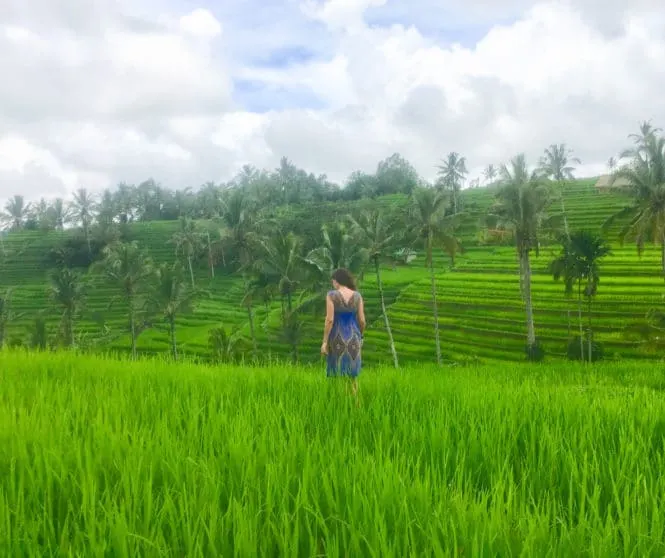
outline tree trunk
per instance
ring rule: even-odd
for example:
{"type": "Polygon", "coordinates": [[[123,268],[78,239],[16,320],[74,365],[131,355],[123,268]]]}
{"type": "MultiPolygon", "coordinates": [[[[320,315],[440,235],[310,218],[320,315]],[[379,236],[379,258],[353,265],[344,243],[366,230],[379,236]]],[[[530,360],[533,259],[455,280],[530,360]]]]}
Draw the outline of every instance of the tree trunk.
{"type": "MultiPolygon", "coordinates": [[[[565,204],[563,194],[564,183],[560,183],[559,187],[560,191],[560,197],[561,209],[563,217],[564,223],[564,230],[566,238],[570,244],[570,234],[565,207],[565,204]]],[[[567,314],[568,326],[569,332],[571,325],[571,315],[570,308],[567,308],[567,314]]]]}
{"type": "Polygon", "coordinates": [[[170,337],[172,350],[172,354],[175,361],[178,359],[176,332],[175,321],[174,317],[170,317],[169,319],[170,337]]]}
{"type": "Polygon", "coordinates": [[[71,313],[67,311],[66,316],[66,330],[67,328],[66,337],[67,337],[66,341],[68,347],[72,347],[74,344],[73,321],[73,317],[71,313]]]}
{"type": "Polygon", "coordinates": [[[527,332],[527,344],[530,350],[534,347],[536,342],[535,333],[535,328],[531,292],[531,273],[529,252],[525,250],[521,257],[521,264],[523,279],[525,305],[527,332]]]}
{"type": "Polygon", "coordinates": [[[665,233],[664,231],[661,235],[661,266],[664,280],[665,278],[665,233]]]}
{"type": "Polygon", "coordinates": [[[188,256],[187,260],[188,262],[188,266],[190,274],[191,282],[193,289],[195,286],[195,284],[193,270],[192,265],[191,256],[188,256]]]}
{"type": "Polygon", "coordinates": [[[380,299],[381,307],[385,325],[388,335],[390,347],[393,358],[395,368],[399,368],[398,358],[394,341],[385,304],[382,282],[381,283],[380,268],[378,258],[375,258],[374,262],[380,299]]]}
{"type": "Polygon", "coordinates": [[[437,364],[441,366],[442,360],[440,342],[439,329],[438,312],[436,290],[436,282],[434,270],[434,265],[432,259],[431,250],[430,248],[428,256],[431,280],[431,290],[433,306],[434,325],[435,335],[435,343],[437,360],[437,364]]]}
{"type": "Polygon", "coordinates": [[[518,272],[519,280],[519,284],[520,296],[524,304],[525,303],[524,284],[524,278],[523,265],[518,252],[517,254],[518,272]]]}
{"type": "Polygon", "coordinates": [[[89,228],[88,224],[84,224],[84,234],[86,239],[89,257],[91,254],[91,245],[89,232],[89,228]]]}
{"type": "Polygon", "coordinates": [[[592,299],[589,295],[588,300],[588,359],[589,365],[592,361],[592,322],[591,324],[592,319],[591,314],[591,303],[592,299]]]}
{"type": "Polygon", "coordinates": [[[560,197],[561,207],[564,223],[564,231],[567,239],[570,240],[570,235],[568,223],[566,214],[564,198],[563,197],[563,185],[561,185],[560,188],[560,197]]]}
{"type": "Polygon", "coordinates": [[[255,359],[258,355],[258,349],[254,325],[254,318],[251,304],[247,305],[248,318],[250,330],[250,335],[252,339],[253,348],[254,354],[255,359]]]}
{"type": "Polygon", "coordinates": [[[215,277],[213,261],[211,243],[210,235],[209,231],[206,231],[208,244],[208,253],[211,278],[215,277]]]}
{"type": "Polygon", "coordinates": [[[130,326],[131,344],[131,348],[132,360],[136,360],[137,355],[136,338],[136,331],[135,318],[133,308],[130,311],[130,326]]]}
{"type": "Polygon", "coordinates": [[[582,308],[581,284],[581,280],[578,280],[578,320],[579,324],[580,346],[580,357],[583,362],[585,360],[584,341],[583,327],[582,308]]]}

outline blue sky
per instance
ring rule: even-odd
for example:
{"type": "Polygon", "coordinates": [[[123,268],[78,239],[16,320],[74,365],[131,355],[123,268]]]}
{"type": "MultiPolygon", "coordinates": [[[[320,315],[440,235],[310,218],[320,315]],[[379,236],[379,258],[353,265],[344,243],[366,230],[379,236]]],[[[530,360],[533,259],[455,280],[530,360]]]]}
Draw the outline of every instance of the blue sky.
{"type": "MultiPolygon", "coordinates": [[[[236,0],[220,4],[210,3],[208,7],[224,25],[225,54],[233,67],[276,69],[284,69],[316,60],[326,60],[334,56],[336,37],[320,22],[310,20],[303,13],[297,0],[236,0]]],[[[364,19],[369,27],[414,26],[423,35],[442,47],[457,44],[470,49],[486,34],[493,24],[511,23],[515,16],[489,19],[470,18],[460,11],[442,9],[440,0],[416,0],[412,2],[389,0],[385,5],[367,8],[364,19]]],[[[325,102],[306,87],[272,87],[255,80],[236,78],[234,82],[234,100],[245,109],[256,112],[297,108],[310,109],[325,108],[325,102]]],[[[202,5],[194,0],[181,0],[184,9],[193,9],[202,5]]]]}

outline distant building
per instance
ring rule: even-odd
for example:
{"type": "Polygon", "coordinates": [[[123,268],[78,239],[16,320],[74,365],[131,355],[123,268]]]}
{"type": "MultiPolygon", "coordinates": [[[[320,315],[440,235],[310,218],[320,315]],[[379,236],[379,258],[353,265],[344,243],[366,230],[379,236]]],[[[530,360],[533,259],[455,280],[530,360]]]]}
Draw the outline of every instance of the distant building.
{"type": "Polygon", "coordinates": [[[630,187],[631,183],[626,179],[622,177],[615,179],[613,183],[610,184],[611,176],[610,174],[600,175],[594,186],[599,189],[621,189],[625,188],[630,187]]]}

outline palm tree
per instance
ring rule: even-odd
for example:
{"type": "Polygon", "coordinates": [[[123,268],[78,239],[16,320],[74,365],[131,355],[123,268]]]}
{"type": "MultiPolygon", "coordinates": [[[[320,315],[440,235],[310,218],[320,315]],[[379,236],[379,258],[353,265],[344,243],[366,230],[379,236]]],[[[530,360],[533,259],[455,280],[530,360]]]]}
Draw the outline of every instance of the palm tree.
{"type": "Polygon", "coordinates": [[[591,302],[596,293],[600,274],[598,265],[601,259],[611,253],[610,248],[602,237],[591,232],[583,230],[574,233],[569,237],[564,239],[561,253],[550,265],[550,271],[553,275],[554,281],[563,278],[567,295],[572,294],[574,284],[577,283],[579,333],[580,337],[580,355],[584,360],[584,340],[582,316],[582,295],[587,299],[588,307],[588,362],[592,361],[591,302]],[[583,291],[582,286],[585,280],[586,284],[583,291]]]}
{"type": "Polygon", "coordinates": [[[650,154],[649,149],[649,144],[651,140],[659,135],[662,131],[662,129],[653,126],[650,121],[643,121],[640,125],[640,134],[629,134],[628,137],[632,139],[636,147],[627,149],[620,154],[620,158],[630,158],[643,157],[648,163],[650,154]]]}
{"type": "Polygon", "coordinates": [[[255,268],[257,272],[270,278],[281,298],[281,312],[284,331],[292,347],[292,354],[295,362],[298,358],[298,338],[294,334],[299,328],[300,324],[298,315],[299,305],[294,306],[294,299],[299,289],[303,286],[304,272],[304,259],[302,255],[302,240],[291,232],[285,233],[277,228],[269,237],[257,239],[259,249],[255,263],[255,268]]]}
{"type": "Polygon", "coordinates": [[[459,193],[462,188],[463,181],[468,173],[466,166],[466,158],[461,156],[456,152],[450,152],[442,165],[438,165],[438,175],[441,186],[452,194],[453,208],[454,214],[458,213],[459,205],[459,193]]]}
{"type": "Polygon", "coordinates": [[[448,195],[433,189],[421,188],[415,190],[412,196],[412,203],[409,227],[415,240],[421,243],[425,253],[427,266],[430,272],[432,301],[434,318],[434,326],[437,363],[442,364],[440,341],[436,284],[436,276],[433,257],[433,252],[435,248],[441,249],[451,257],[451,266],[454,266],[455,256],[463,248],[455,235],[455,231],[463,214],[446,215],[446,206],[449,200],[448,195]]]}
{"type": "Polygon", "coordinates": [[[111,190],[107,189],[102,193],[101,199],[98,205],[97,222],[104,227],[110,227],[113,223],[119,212],[115,195],[111,190]]]}
{"type": "Polygon", "coordinates": [[[353,234],[344,222],[338,222],[331,225],[324,224],[321,228],[322,240],[321,245],[311,250],[305,258],[305,262],[311,265],[321,280],[328,281],[334,270],[343,267],[355,274],[359,273],[367,260],[366,250],[360,246],[353,234]]]}
{"type": "Polygon", "coordinates": [[[55,228],[60,231],[64,230],[65,223],[69,221],[70,217],[70,213],[66,203],[62,198],[55,198],[52,203],[50,209],[55,228]]]}
{"type": "Polygon", "coordinates": [[[357,219],[349,217],[354,232],[357,236],[360,244],[364,249],[368,259],[374,266],[379,294],[382,314],[388,337],[395,368],[399,368],[398,357],[386,307],[380,267],[381,261],[391,255],[395,246],[395,229],[380,210],[375,210],[370,212],[362,212],[357,219]]]}
{"type": "Polygon", "coordinates": [[[49,296],[52,302],[62,310],[61,321],[61,330],[65,347],[71,347],[74,343],[74,322],[85,303],[86,295],[86,286],[81,275],[77,272],[67,268],[59,268],[51,272],[50,277],[49,296]]]}
{"type": "Polygon", "coordinates": [[[543,176],[556,182],[559,188],[559,196],[564,224],[565,237],[570,238],[570,234],[567,219],[563,194],[566,182],[574,179],[573,173],[574,167],[569,163],[581,164],[580,159],[572,156],[572,150],[568,149],[565,144],[552,144],[549,148],[545,149],[544,154],[539,163],[539,171],[543,176]]]}
{"type": "Polygon", "coordinates": [[[95,266],[105,277],[107,281],[119,287],[127,307],[129,322],[129,330],[131,338],[131,348],[132,358],[136,358],[137,353],[136,344],[137,338],[145,323],[142,327],[138,322],[139,317],[147,311],[144,296],[148,290],[150,282],[153,276],[153,265],[151,260],[139,247],[135,241],[129,243],[115,242],[105,247],[103,251],[103,259],[95,266]]]}
{"type": "Polygon", "coordinates": [[[634,240],[639,254],[641,254],[647,241],[660,244],[662,273],[665,280],[665,138],[654,134],[646,137],[643,148],[635,154],[632,163],[621,167],[614,172],[610,180],[611,185],[618,177],[627,180],[634,202],[608,218],[603,225],[602,229],[605,234],[618,221],[629,221],[617,232],[622,245],[628,237],[634,240]]]}
{"type": "Polygon", "coordinates": [[[487,182],[492,183],[496,177],[497,175],[497,171],[495,165],[491,164],[489,164],[485,169],[483,174],[485,179],[487,182]]]}
{"type": "Polygon", "coordinates": [[[23,195],[15,195],[6,202],[4,213],[0,214],[0,219],[4,224],[8,224],[11,231],[17,231],[23,228],[26,219],[30,212],[30,204],[25,202],[23,195]]]}
{"type": "Polygon", "coordinates": [[[191,282],[192,288],[195,288],[195,282],[194,278],[192,260],[198,256],[202,248],[203,240],[200,232],[196,229],[196,225],[194,221],[188,218],[182,217],[180,220],[180,230],[173,235],[171,241],[176,247],[176,255],[183,255],[187,261],[191,282]]]}
{"type": "Polygon", "coordinates": [[[502,185],[496,196],[496,202],[491,211],[506,227],[513,230],[519,264],[522,292],[525,303],[527,334],[527,354],[529,359],[537,358],[537,349],[531,291],[531,270],[530,255],[532,251],[539,255],[539,234],[550,200],[549,190],[541,181],[537,173],[530,173],[523,153],[511,159],[510,167],[502,165],[500,173],[502,185]]]}
{"type": "Polygon", "coordinates": [[[166,264],[161,265],[156,271],[156,282],[152,296],[152,302],[157,310],[168,324],[173,359],[178,359],[176,332],[176,317],[181,314],[191,313],[194,308],[195,299],[198,293],[187,284],[183,267],[179,261],[172,265],[166,264]]]}
{"type": "Polygon", "coordinates": [[[71,206],[71,211],[73,219],[81,225],[88,247],[88,253],[91,254],[90,231],[90,227],[93,221],[93,213],[95,205],[94,197],[88,192],[86,188],[80,188],[74,193],[74,197],[71,206]]]}
{"type": "Polygon", "coordinates": [[[210,329],[208,339],[208,346],[211,352],[213,359],[217,362],[232,362],[238,357],[242,350],[245,340],[239,330],[234,333],[228,331],[223,327],[219,327],[210,329]]]}
{"type": "Polygon", "coordinates": [[[223,239],[223,244],[229,244],[236,259],[237,268],[241,270],[247,268],[250,263],[254,243],[253,239],[257,228],[257,223],[254,209],[249,198],[242,190],[234,188],[222,205],[220,235],[223,239]]]}
{"type": "Polygon", "coordinates": [[[115,207],[118,212],[118,217],[121,224],[126,224],[132,222],[134,219],[137,202],[136,195],[136,190],[135,186],[120,182],[114,195],[114,202],[115,207]]]}
{"type": "Polygon", "coordinates": [[[613,156],[612,156],[608,159],[607,163],[607,167],[610,172],[610,173],[614,171],[615,170],[617,166],[617,162],[615,157],[613,156]]]}
{"type": "Polygon", "coordinates": [[[55,227],[49,205],[45,198],[41,198],[32,208],[31,214],[31,218],[35,220],[37,225],[41,231],[48,231],[54,229],[55,227]]]}

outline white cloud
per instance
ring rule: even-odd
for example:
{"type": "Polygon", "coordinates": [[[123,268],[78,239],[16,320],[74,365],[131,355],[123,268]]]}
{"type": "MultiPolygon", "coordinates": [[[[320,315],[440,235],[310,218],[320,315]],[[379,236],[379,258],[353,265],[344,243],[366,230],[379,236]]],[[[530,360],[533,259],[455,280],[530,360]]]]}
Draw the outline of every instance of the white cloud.
{"type": "MultiPolygon", "coordinates": [[[[168,9],[162,0],[123,5],[113,0],[42,0],[28,10],[22,0],[8,0],[0,9],[0,75],[4,77],[0,103],[0,200],[22,189],[31,197],[81,186],[99,189],[121,181],[139,182],[150,176],[171,187],[195,186],[209,180],[227,180],[246,163],[274,168],[282,155],[313,172],[341,181],[354,169],[373,170],[379,160],[397,151],[409,158],[426,178],[432,178],[438,160],[451,150],[462,152],[476,172],[489,163],[500,163],[523,150],[534,163],[544,147],[554,142],[566,142],[585,162],[580,172],[599,173],[607,159],[626,145],[627,137],[644,118],[665,127],[665,75],[665,17],[658,3],[648,0],[626,3],[513,0],[501,6],[512,21],[500,24],[494,2],[475,0],[450,2],[441,16],[434,0],[413,0],[408,14],[397,11],[400,4],[390,0],[339,0],[278,3],[292,7],[287,19],[272,21],[274,28],[289,29],[288,46],[327,45],[325,56],[292,64],[257,65],[242,56],[254,29],[252,17],[268,12],[271,18],[279,18],[271,1],[245,0],[245,12],[213,12],[202,5],[186,8],[171,0],[168,9]],[[257,114],[242,106],[248,94],[233,90],[234,79],[251,83],[270,110],[257,114]],[[459,45],[431,32],[431,28],[453,29],[485,28],[479,39],[459,45]],[[390,23],[367,25],[377,14],[390,23]],[[287,109],[280,109],[277,98],[292,99],[287,109]],[[313,97],[319,102],[297,105],[313,97]]],[[[262,20],[256,40],[261,45],[280,44],[288,38],[279,29],[271,39],[262,20]]]]}

